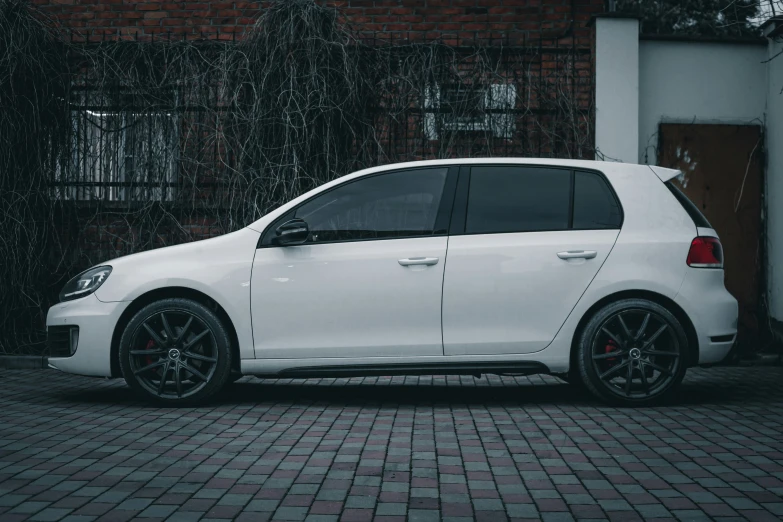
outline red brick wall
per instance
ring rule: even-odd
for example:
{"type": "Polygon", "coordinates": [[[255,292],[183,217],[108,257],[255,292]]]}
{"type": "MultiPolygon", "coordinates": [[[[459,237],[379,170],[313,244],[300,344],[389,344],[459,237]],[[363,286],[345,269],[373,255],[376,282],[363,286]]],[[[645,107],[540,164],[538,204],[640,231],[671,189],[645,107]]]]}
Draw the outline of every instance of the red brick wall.
{"type": "MultiPolygon", "coordinates": [[[[604,11],[604,0],[352,0],[324,1],[336,7],[355,31],[369,37],[404,39],[443,39],[450,43],[462,43],[475,39],[501,39],[515,44],[528,39],[534,46],[543,38],[542,46],[577,47],[583,51],[574,66],[578,73],[589,72],[592,58],[590,18],[604,11]]],[[[192,39],[239,39],[262,13],[269,2],[241,2],[141,0],[30,0],[73,34],[93,41],[117,38],[151,38],[160,35],[192,39]]],[[[177,226],[162,222],[151,237],[139,237],[139,225],[122,213],[95,217],[89,212],[69,220],[75,227],[65,241],[74,241],[82,258],[78,264],[86,266],[142,248],[157,247],[212,236],[222,232],[214,220],[185,215],[176,215],[177,226]]],[[[580,102],[589,105],[592,90],[588,83],[577,88],[580,102]]],[[[542,70],[554,69],[556,57],[545,52],[541,56],[542,70]]],[[[432,157],[432,150],[421,150],[421,158],[432,157]]],[[[412,159],[406,146],[400,159],[412,159]]],[[[421,124],[418,120],[407,125],[420,130],[421,124]]],[[[545,156],[553,151],[543,150],[545,156]]]]}
{"type": "MultiPolygon", "coordinates": [[[[427,38],[509,38],[516,41],[526,35],[530,37],[562,35],[574,20],[574,34],[578,37],[580,45],[589,45],[589,30],[586,25],[592,16],[604,10],[604,0],[340,0],[325,2],[338,8],[357,31],[367,33],[393,33],[397,36],[414,39],[427,38]]],[[[94,39],[130,35],[146,36],[169,33],[179,36],[193,38],[203,37],[230,39],[246,30],[269,2],[235,2],[143,0],[31,0],[64,25],[94,39]]]]}

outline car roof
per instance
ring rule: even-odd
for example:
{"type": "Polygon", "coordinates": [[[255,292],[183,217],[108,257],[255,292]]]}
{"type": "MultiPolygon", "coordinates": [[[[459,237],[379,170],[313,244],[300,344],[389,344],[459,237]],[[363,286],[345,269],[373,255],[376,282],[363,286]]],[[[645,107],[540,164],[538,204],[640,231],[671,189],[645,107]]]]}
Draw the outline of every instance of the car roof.
{"type": "Polygon", "coordinates": [[[559,166],[565,166],[596,169],[602,164],[611,163],[602,161],[547,158],[517,157],[473,157],[471,158],[458,158],[414,161],[388,164],[365,169],[356,173],[361,172],[379,171],[391,169],[414,167],[432,166],[464,164],[527,164],[559,166]]]}
{"type": "Polygon", "coordinates": [[[648,168],[664,182],[680,174],[677,170],[654,166],[615,162],[591,160],[560,159],[556,158],[512,157],[476,157],[469,158],[426,160],[387,164],[358,171],[352,174],[358,176],[391,170],[406,168],[448,165],[495,164],[509,164],[553,166],[600,170],[604,172],[618,169],[633,169],[648,168]]]}

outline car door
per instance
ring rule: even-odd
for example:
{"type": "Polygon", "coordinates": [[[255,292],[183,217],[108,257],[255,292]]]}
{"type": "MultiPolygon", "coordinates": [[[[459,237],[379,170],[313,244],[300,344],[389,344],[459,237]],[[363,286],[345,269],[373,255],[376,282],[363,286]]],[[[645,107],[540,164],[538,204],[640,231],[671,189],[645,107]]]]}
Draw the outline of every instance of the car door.
{"type": "Polygon", "coordinates": [[[457,172],[446,167],[392,171],[352,180],[313,197],[272,224],[262,237],[254,259],[251,287],[252,321],[256,358],[327,358],[443,355],[441,324],[441,295],[447,243],[447,232],[457,172]],[[293,218],[302,219],[310,229],[308,240],[297,246],[276,246],[273,240],[277,226],[293,218]]]}
{"type": "Polygon", "coordinates": [[[445,355],[470,355],[524,354],[541,350],[549,344],[609,254],[618,235],[622,219],[621,208],[611,188],[600,173],[575,171],[563,168],[511,165],[480,165],[462,169],[458,186],[443,289],[443,335],[445,355]]]}

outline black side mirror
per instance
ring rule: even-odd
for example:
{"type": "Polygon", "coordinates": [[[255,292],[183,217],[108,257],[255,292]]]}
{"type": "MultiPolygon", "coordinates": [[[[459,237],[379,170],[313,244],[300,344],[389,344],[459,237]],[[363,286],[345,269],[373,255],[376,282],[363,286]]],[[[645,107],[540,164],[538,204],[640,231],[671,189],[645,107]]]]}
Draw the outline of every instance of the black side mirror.
{"type": "Polygon", "coordinates": [[[309,228],[306,222],[300,218],[294,218],[280,225],[275,231],[276,235],[273,240],[275,244],[283,246],[288,245],[297,245],[306,242],[309,236],[309,228]]]}

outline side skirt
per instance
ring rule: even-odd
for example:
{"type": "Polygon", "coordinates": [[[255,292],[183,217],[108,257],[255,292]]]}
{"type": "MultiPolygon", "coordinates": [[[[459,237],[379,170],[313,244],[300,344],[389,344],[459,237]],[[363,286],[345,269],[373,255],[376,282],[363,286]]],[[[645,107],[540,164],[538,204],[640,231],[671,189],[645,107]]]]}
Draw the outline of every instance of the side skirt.
{"type": "Polygon", "coordinates": [[[546,365],[538,362],[526,361],[520,362],[497,361],[499,362],[440,362],[369,364],[305,366],[283,369],[273,374],[253,373],[257,375],[267,375],[271,377],[288,378],[347,377],[378,376],[419,375],[472,375],[477,376],[484,373],[499,374],[531,375],[545,373],[550,373],[546,365]]]}

